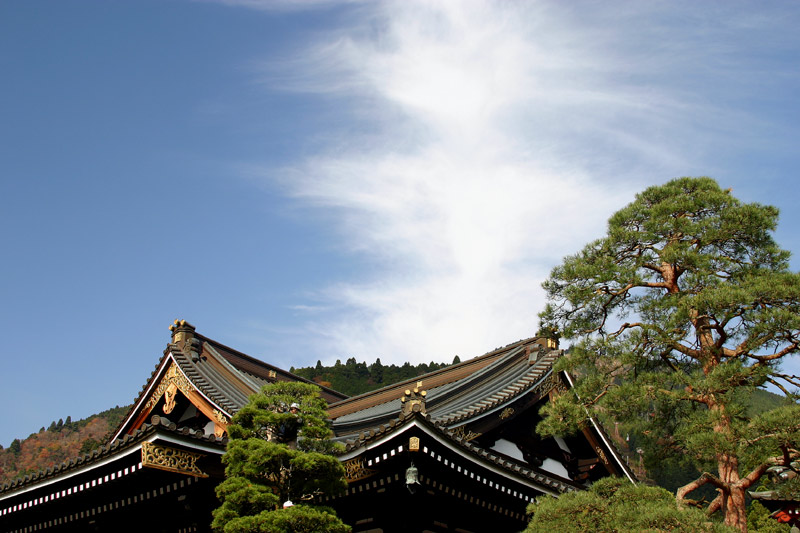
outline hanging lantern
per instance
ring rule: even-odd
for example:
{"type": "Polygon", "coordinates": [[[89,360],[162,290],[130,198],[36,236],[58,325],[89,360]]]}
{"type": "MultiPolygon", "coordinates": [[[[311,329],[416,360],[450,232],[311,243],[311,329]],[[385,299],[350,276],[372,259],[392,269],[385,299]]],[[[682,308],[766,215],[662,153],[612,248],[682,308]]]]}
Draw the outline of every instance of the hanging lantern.
{"type": "Polygon", "coordinates": [[[410,493],[413,494],[416,492],[416,488],[420,485],[419,478],[419,473],[417,469],[412,462],[410,467],[406,471],[406,485],[410,493]]]}

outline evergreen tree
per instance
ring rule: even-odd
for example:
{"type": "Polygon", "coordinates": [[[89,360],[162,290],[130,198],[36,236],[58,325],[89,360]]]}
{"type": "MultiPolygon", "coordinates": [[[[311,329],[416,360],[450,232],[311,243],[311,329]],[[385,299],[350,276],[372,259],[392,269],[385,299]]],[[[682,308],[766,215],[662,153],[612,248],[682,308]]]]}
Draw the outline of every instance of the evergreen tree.
{"type": "Polygon", "coordinates": [[[642,485],[634,485],[620,478],[604,478],[593,484],[589,490],[566,493],[557,498],[545,496],[529,506],[528,513],[533,515],[531,521],[524,533],[549,533],[561,531],[589,531],[597,533],[639,533],[643,531],[666,531],[723,533],[736,531],[731,528],[709,522],[703,513],[696,509],[679,509],[672,494],[661,488],[642,485]]]}
{"type": "Polygon", "coordinates": [[[381,361],[378,357],[375,362],[369,368],[370,377],[374,383],[378,385],[383,384],[384,380],[384,367],[381,361]]]}
{"type": "Polygon", "coordinates": [[[11,444],[9,448],[10,452],[15,455],[19,455],[21,452],[21,443],[19,439],[14,439],[11,444]]]}
{"type": "Polygon", "coordinates": [[[247,405],[234,416],[228,429],[229,441],[223,461],[226,465],[226,479],[216,489],[222,504],[214,513],[213,529],[227,533],[246,532],[349,532],[350,528],[341,522],[331,509],[309,504],[315,495],[332,494],[345,490],[344,469],[334,454],[340,449],[329,439],[332,433],[328,425],[324,401],[319,395],[319,388],[310,384],[294,382],[278,382],[263,387],[260,393],[251,396],[247,405]],[[296,505],[283,508],[292,499],[296,505]],[[293,404],[300,406],[296,411],[293,404]]]}
{"type": "Polygon", "coordinates": [[[88,454],[95,449],[100,447],[101,443],[95,439],[91,438],[87,438],[87,439],[83,441],[79,450],[80,455],[88,454]]]}
{"type": "Polygon", "coordinates": [[[781,372],[779,365],[783,357],[797,352],[800,345],[800,275],[789,270],[789,253],[779,248],[770,234],[776,229],[778,211],[774,207],[742,203],[710,178],[682,178],[646,190],[609,220],[608,233],[556,267],[544,285],[550,302],[541,316],[543,329],[578,341],[569,357],[558,362],[558,370],[570,370],[579,377],[574,394],[561,395],[543,411],[548,415],[537,431],[552,435],[574,431],[587,424],[587,412],[637,426],[650,457],[669,452],[691,458],[702,475],[677,491],[680,502],[696,489],[710,483],[718,492],[707,512],[723,511],[725,524],[746,531],[745,493],[773,463],[791,461],[800,442],[797,421],[800,409],[794,404],[747,419],[745,407],[754,389],[769,383],[783,389],[800,386],[799,378],[781,372]]]}
{"type": "Polygon", "coordinates": [[[461,363],[461,360],[459,356],[457,355],[456,355],[453,360],[452,364],[457,364],[461,363]]]}

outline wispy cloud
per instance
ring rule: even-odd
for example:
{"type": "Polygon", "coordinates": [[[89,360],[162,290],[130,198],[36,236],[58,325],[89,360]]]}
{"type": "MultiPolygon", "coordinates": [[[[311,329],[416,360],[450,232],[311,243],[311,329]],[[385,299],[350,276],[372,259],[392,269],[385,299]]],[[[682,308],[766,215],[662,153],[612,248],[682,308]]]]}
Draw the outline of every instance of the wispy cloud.
{"type": "Polygon", "coordinates": [[[385,2],[359,10],[351,26],[331,33],[288,64],[265,67],[264,79],[285,89],[338,98],[359,128],[350,127],[338,137],[330,132],[327,148],[280,172],[288,194],[310,207],[328,212],[338,228],[342,247],[365,261],[358,273],[315,294],[332,312],[309,317],[308,327],[330,356],[382,357],[386,360],[438,360],[475,354],[535,333],[543,298],[539,285],[563,255],[577,251],[585,242],[602,235],[606,218],[645,186],[690,172],[713,142],[721,142],[720,124],[708,127],[706,119],[728,120],[706,93],[694,90],[689,79],[704,80],[706,68],[720,67],[728,50],[708,46],[699,50],[682,40],[694,34],[677,35],[667,13],[642,12],[633,3],[611,12],[605,5],[583,4],[582,10],[557,3],[425,2],[385,2]]]}

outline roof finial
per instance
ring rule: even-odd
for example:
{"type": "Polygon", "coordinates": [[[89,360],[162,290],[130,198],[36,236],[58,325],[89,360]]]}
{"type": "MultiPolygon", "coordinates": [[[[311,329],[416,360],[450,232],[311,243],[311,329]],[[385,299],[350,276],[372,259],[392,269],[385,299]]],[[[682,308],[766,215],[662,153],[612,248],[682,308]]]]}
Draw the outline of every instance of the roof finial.
{"type": "Polygon", "coordinates": [[[408,414],[412,412],[419,412],[424,413],[426,412],[425,405],[425,398],[427,394],[427,391],[421,390],[422,386],[422,381],[418,381],[416,386],[413,390],[406,389],[403,397],[401,397],[402,410],[403,414],[408,414]]]}
{"type": "Polygon", "coordinates": [[[195,327],[185,320],[179,320],[177,318],[169,328],[172,333],[172,344],[181,344],[190,343],[194,336],[195,327]]]}

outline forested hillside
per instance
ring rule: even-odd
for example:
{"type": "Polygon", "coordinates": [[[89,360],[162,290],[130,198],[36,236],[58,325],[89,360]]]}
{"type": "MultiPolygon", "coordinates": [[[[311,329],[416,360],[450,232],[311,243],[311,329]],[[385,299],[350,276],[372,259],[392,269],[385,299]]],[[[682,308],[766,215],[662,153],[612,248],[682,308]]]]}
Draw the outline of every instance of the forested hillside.
{"type": "MultiPolygon", "coordinates": [[[[379,357],[374,363],[358,362],[351,356],[343,365],[339,359],[333,366],[323,366],[319,360],[314,367],[289,368],[291,372],[322,385],[351,396],[360,394],[446,367],[450,364],[432,362],[413,365],[407,362],[400,366],[382,364],[379,357]]],[[[457,355],[451,364],[459,363],[460,359],[457,355]]]]}
{"type": "Polygon", "coordinates": [[[43,427],[36,433],[23,440],[15,439],[7,449],[0,448],[0,485],[22,476],[47,468],[89,452],[103,444],[109,436],[109,432],[115,429],[129,408],[117,406],[92,416],[73,422],[69,416],[65,420],[53,421],[47,428],[43,427]]]}

